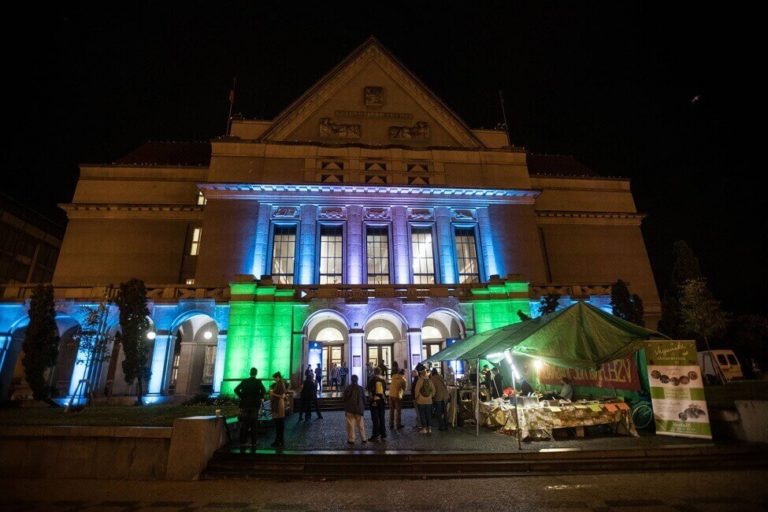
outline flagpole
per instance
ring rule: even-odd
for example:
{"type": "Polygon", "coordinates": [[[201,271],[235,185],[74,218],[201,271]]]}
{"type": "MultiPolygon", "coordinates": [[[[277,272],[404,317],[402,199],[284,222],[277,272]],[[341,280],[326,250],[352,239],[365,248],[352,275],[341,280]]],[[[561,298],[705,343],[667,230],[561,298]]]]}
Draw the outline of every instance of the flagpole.
{"type": "Polygon", "coordinates": [[[231,129],[232,115],[233,111],[233,107],[235,99],[235,92],[237,83],[237,79],[236,75],[233,79],[233,83],[232,88],[229,93],[229,109],[227,122],[227,126],[225,134],[229,136],[231,129]]]}

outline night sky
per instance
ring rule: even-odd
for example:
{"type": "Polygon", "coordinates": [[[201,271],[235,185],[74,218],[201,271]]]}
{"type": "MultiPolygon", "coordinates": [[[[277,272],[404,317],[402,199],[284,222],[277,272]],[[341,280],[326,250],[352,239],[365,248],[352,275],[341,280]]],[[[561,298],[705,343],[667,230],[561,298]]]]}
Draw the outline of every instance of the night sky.
{"type": "Polygon", "coordinates": [[[56,215],[56,204],[72,200],[79,164],[112,162],[147,140],[206,140],[224,133],[232,76],[239,77],[235,110],[250,118],[271,119],[372,34],[472,127],[492,128],[502,120],[497,91],[503,90],[513,143],[539,153],[572,154],[601,175],[630,177],[639,210],[647,215],[643,230],[660,291],[666,286],[674,240],[686,240],[699,258],[715,294],[728,311],[767,313],[766,228],[757,180],[764,167],[758,160],[764,93],[757,71],[766,58],[758,53],[758,17],[752,13],[694,3],[570,2],[449,2],[372,3],[313,2],[313,8],[290,2],[152,2],[68,3],[51,7],[15,5],[16,16],[5,20],[22,30],[3,30],[6,134],[1,158],[5,176],[2,191],[46,215],[56,215]]]}

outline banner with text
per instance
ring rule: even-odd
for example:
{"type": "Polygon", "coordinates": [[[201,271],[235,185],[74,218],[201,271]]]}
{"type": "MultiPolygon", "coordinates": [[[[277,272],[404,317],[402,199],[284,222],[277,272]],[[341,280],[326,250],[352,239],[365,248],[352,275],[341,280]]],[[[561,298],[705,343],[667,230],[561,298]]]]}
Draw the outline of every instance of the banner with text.
{"type": "Polygon", "coordinates": [[[697,361],[697,353],[695,341],[646,341],[645,348],[649,381],[657,434],[674,436],[712,439],[712,437],[700,368],[697,361]]]}
{"type": "Polygon", "coordinates": [[[637,366],[633,355],[628,357],[604,363],[599,370],[585,369],[573,369],[557,367],[544,364],[538,374],[540,383],[548,385],[559,385],[561,377],[566,376],[570,377],[574,386],[594,387],[632,390],[636,391],[642,389],[637,366]]]}

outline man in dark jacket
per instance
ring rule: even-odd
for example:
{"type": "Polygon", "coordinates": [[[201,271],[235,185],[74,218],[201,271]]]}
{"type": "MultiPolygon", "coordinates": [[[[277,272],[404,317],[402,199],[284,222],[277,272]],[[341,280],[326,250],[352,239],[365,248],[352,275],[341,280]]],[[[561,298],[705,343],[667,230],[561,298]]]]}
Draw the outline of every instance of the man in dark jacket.
{"type": "Polygon", "coordinates": [[[235,387],[234,392],[240,399],[240,443],[245,444],[250,434],[252,444],[256,445],[256,426],[260,409],[266,393],[265,387],[260,380],[256,379],[257,372],[257,368],[251,368],[249,378],[242,381],[235,387]]]}
{"type": "Polygon", "coordinates": [[[302,416],[307,421],[309,421],[311,417],[311,411],[313,404],[316,411],[318,419],[322,419],[323,417],[319,409],[319,405],[317,397],[317,390],[315,382],[311,378],[307,378],[303,383],[300,396],[301,400],[301,411],[299,415],[299,421],[302,421],[302,416]]]}
{"type": "Polygon", "coordinates": [[[367,389],[369,394],[372,420],[373,424],[373,430],[372,437],[368,440],[374,442],[386,439],[385,420],[386,388],[386,381],[381,375],[381,369],[377,367],[373,369],[374,377],[368,382],[367,389]]]}
{"type": "Polygon", "coordinates": [[[348,444],[355,444],[355,428],[356,426],[363,444],[367,443],[363,417],[365,409],[365,390],[358,383],[358,376],[353,374],[351,377],[351,384],[345,388],[343,396],[348,442],[348,444]]]}

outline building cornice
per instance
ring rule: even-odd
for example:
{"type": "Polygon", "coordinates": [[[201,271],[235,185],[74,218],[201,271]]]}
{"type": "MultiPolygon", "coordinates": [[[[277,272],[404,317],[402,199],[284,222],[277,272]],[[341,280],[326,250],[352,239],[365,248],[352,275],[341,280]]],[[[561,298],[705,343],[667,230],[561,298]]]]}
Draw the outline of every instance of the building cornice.
{"type": "Polygon", "coordinates": [[[149,220],[202,220],[203,207],[195,205],[155,204],[102,204],[80,203],[58,204],[66,212],[69,219],[82,218],[142,219],[149,220]]]}
{"type": "Polygon", "coordinates": [[[394,186],[331,185],[312,184],[290,185],[225,183],[206,183],[198,185],[208,199],[250,199],[265,202],[279,202],[289,200],[305,202],[335,200],[362,200],[369,204],[411,204],[423,201],[436,205],[456,205],[457,201],[490,204],[534,204],[535,200],[540,194],[541,190],[509,189],[478,189],[394,186]]]}
{"type": "Polygon", "coordinates": [[[602,212],[580,211],[563,211],[548,210],[544,211],[536,211],[537,221],[538,224],[584,224],[607,225],[616,225],[639,226],[646,215],[644,214],[628,212],[602,212]]]}

